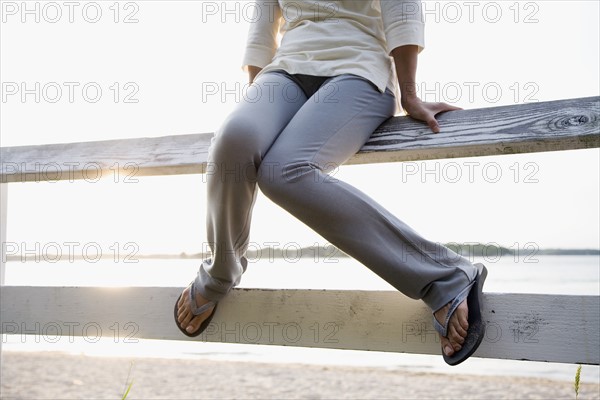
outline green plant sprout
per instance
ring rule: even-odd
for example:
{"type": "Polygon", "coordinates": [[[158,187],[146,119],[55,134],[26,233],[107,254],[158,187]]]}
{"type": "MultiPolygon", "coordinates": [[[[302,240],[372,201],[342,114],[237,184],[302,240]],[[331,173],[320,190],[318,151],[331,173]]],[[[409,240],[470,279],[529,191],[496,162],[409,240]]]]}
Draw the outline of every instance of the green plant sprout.
{"type": "Polygon", "coordinates": [[[581,373],[582,365],[578,365],[575,376],[574,387],[576,397],[574,398],[577,400],[578,398],[580,386],[580,377],[581,373]]]}
{"type": "Polygon", "coordinates": [[[133,382],[133,378],[130,382],[129,381],[132,371],[134,364],[133,360],[132,362],[131,360],[129,371],[125,383],[126,387],[124,391],[124,393],[121,399],[121,400],[125,400],[127,397],[130,391],[134,381],[133,382]],[[127,382],[129,382],[130,383],[128,385],[127,382]]]}

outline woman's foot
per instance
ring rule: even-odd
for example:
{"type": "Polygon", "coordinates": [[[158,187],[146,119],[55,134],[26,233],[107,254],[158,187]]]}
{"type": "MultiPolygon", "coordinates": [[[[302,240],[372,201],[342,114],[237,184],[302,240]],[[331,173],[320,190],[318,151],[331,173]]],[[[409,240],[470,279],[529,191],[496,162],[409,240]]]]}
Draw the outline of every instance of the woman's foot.
{"type": "MultiPolygon", "coordinates": [[[[467,331],[469,326],[468,319],[468,310],[467,299],[465,298],[453,313],[448,323],[448,328],[447,337],[440,336],[443,353],[447,356],[450,356],[461,349],[467,335],[467,331]]],[[[449,303],[434,313],[436,319],[441,325],[445,321],[448,311],[451,307],[451,303],[449,303]]]]}
{"type": "MultiPolygon", "coordinates": [[[[212,313],[214,309],[214,306],[209,308],[204,312],[198,316],[194,316],[191,310],[190,297],[189,293],[191,289],[191,284],[182,293],[177,304],[178,311],[177,316],[177,323],[179,324],[180,328],[191,334],[198,331],[201,325],[212,313]]],[[[211,302],[203,297],[196,291],[195,300],[197,308],[211,302]]]]}

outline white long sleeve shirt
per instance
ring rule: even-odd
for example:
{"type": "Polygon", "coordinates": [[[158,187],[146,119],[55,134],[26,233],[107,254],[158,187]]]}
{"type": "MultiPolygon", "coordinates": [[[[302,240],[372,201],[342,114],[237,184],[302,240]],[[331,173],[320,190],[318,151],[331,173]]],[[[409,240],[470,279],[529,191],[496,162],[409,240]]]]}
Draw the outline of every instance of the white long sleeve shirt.
{"type": "Polygon", "coordinates": [[[321,76],[335,76],[346,73],[358,75],[370,81],[382,92],[389,87],[394,93],[396,77],[390,52],[395,48],[404,45],[417,45],[420,52],[424,47],[424,26],[420,1],[410,0],[271,0],[256,0],[243,62],[244,70],[250,65],[262,68],[261,74],[271,70],[282,69],[291,74],[303,74],[321,76]]]}

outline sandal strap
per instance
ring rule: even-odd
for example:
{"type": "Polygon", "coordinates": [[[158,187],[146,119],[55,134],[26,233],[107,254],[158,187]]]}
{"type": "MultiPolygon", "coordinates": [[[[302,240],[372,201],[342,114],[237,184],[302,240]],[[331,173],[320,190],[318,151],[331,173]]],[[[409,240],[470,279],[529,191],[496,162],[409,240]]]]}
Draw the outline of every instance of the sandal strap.
{"type": "Polygon", "coordinates": [[[453,314],[465,298],[467,298],[469,293],[475,282],[474,280],[454,298],[446,315],[443,325],[439,323],[437,319],[433,315],[433,321],[434,327],[438,333],[444,337],[447,337],[448,331],[448,325],[451,318],[453,314]]]}
{"type": "Polygon", "coordinates": [[[217,304],[215,302],[211,301],[199,307],[197,306],[195,301],[196,295],[197,286],[200,282],[199,277],[199,273],[198,276],[192,281],[191,286],[189,293],[189,297],[192,315],[197,316],[202,314],[217,304]]]}

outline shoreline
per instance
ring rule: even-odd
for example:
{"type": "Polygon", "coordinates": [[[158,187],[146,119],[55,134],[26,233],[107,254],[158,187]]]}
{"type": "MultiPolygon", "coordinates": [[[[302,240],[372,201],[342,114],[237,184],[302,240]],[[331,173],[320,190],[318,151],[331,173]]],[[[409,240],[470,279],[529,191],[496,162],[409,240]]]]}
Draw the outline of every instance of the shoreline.
{"type": "MultiPolygon", "coordinates": [[[[144,358],[162,359],[201,360],[220,362],[242,362],[276,364],[297,364],[315,366],[372,368],[451,375],[456,373],[478,376],[516,376],[524,378],[539,378],[553,380],[559,382],[573,382],[577,364],[557,363],[472,357],[469,362],[449,368],[438,355],[352,350],[287,346],[236,344],[229,343],[139,339],[132,341],[105,337],[91,342],[81,337],[62,337],[58,340],[34,342],[35,337],[29,336],[25,339],[19,335],[7,335],[2,347],[5,352],[36,354],[46,354],[82,355],[95,357],[144,358]]],[[[583,365],[582,381],[600,383],[600,365],[583,365]]]]}
{"type": "MultiPolygon", "coordinates": [[[[494,244],[487,244],[479,243],[446,243],[442,244],[464,257],[470,258],[477,257],[486,257],[490,258],[524,256],[600,256],[600,249],[584,248],[513,248],[494,244]]],[[[246,257],[250,260],[270,259],[283,260],[352,258],[332,245],[326,246],[312,246],[304,247],[296,244],[290,248],[266,247],[249,250],[246,257]]],[[[96,257],[88,257],[67,251],[66,254],[60,253],[41,253],[13,255],[6,255],[6,262],[38,262],[43,259],[53,262],[67,261],[72,262],[76,261],[103,260],[114,260],[115,255],[110,252],[96,257]]],[[[130,262],[137,260],[201,260],[212,257],[210,253],[190,253],[183,252],[176,254],[140,254],[136,252],[127,255],[131,257],[130,262]]]]}
{"type": "MultiPolygon", "coordinates": [[[[222,361],[200,359],[178,359],[120,356],[107,356],[101,357],[50,352],[5,351],[2,355],[1,385],[0,396],[7,399],[34,398],[39,399],[62,398],[116,398],[122,396],[127,383],[134,379],[128,399],[182,398],[239,398],[256,399],[275,398],[354,399],[447,398],[476,399],[575,398],[572,382],[540,378],[504,376],[455,375],[375,367],[341,366],[337,365],[279,364],[259,362],[222,361]]],[[[585,381],[582,377],[579,399],[600,399],[600,384],[585,381]]]]}

